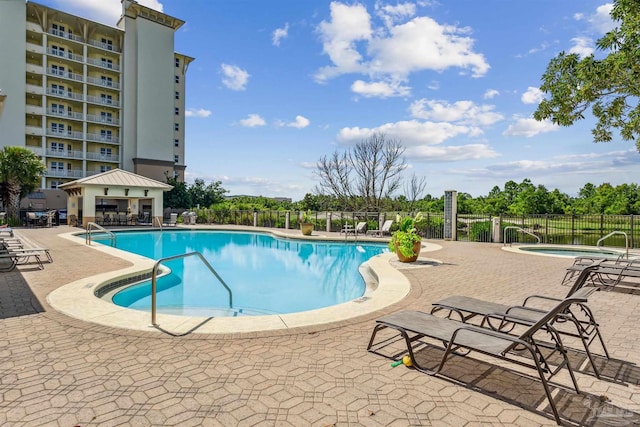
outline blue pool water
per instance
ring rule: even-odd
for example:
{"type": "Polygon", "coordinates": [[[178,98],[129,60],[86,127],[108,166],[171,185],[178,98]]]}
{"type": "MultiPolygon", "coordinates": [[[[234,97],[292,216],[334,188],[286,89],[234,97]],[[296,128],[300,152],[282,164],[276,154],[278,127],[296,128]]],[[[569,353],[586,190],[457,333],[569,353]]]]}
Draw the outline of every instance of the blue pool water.
{"type": "MultiPolygon", "coordinates": [[[[202,254],[227,284],[233,293],[233,310],[228,309],[228,293],[196,255],[163,263],[172,273],[157,280],[157,305],[159,313],[226,316],[290,313],[320,308],[352,300],[363,295],[366,286],[357,268],[373,256],[388,251],[385,244],[356,244],[352,242],[327,242],[280,239],[267,234],[243,232],[200,231],[128,232],[117,233],[117,248],[155,259],[196,251],[202,254]]],[[[148,281],[121,290],[112,298],[115,304],[133,309],[150,310],[151,303],[150,290],[152,284],[148,281]]]]}

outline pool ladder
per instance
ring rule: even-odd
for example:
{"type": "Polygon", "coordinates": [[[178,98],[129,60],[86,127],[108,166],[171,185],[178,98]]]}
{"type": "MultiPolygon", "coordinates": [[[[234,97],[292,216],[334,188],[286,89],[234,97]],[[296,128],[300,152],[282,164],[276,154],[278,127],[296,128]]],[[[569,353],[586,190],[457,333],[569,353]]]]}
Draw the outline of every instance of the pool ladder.
{"type": "Polygon", "coordinates": [[[112,248],[116,246],[116,235],[112,232],[106,229],[94,222],[88,222],[86,227],[85,240],[85,244],[90,245],[92,240],[92,229],[98,229],[103,233],[107,234],[110,240],[112,248]]]}
{"type": "Polygon", "coordinates": [[[503,233],[503,244],[505,247],[507,243],[506,240],[507,230],[510,229],[514,229],[526,234],[533,236],[537,241],[537,243],[541,243],[540,237],[529,231],[517,226],[508,226],[504,228],[503,233]]]}
{"type": "Polygon", "coordinates": [[[629,239],[627,233],[620,231],[614,231],[601,238],[597,241],[596,246],[600,249],[601,249],[603,245],[602,246],[603,241],[610,237],[614,235],[618,235],[619,234],[624,235],[625,239],[626,258],[628,259],[629,257],[629,239]]]}
{"type": "Polygon", "coordinates": [[[226,283],[200,252],[193,252],[167,257],[157,260],[153,267],[151,281],[151,322],[154,327],[159,327],[156,317],[157,307],[156,309],[157,281],[157,274],[161,263],[164,262],[191,256],[198,256],[218,280],[227,291],[229,296],[229,308],[232,309],[233,307],[232,292],[226,283]]]}

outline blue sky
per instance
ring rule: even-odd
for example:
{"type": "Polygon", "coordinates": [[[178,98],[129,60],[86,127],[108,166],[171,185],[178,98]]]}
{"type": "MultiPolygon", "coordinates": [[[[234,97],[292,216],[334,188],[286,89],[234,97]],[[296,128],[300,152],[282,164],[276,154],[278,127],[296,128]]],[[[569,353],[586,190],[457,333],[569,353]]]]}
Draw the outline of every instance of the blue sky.
{"type": "MultiPolygon", "coordinates": [[[[612,5],[600,0],[544,0],[528,1],[476,0],[395,2],[363,1],[236,0],[232,1],[190,0],[138,0],[143,4],[186,21],[175,35],[176,51],[196,58],[187,72],[186,180],[218,181],[232,194],[290,197],[297,201],[316,187],[315,164],[322,156],[342,151],[377,131],[404,143],[408,171],[426,179],[428,193],[438,197],[446,190],[456,190],[476,196],[486,195],[493,186],[529,178],[535,184],[574,195],[586,183],[638,183],[640,157],[632,142],[625,142],[615,133],[613,142],[593,144],[590,130],[594,123],[590,116],[573,127],[561,128],[530,118],[542,96],[538,88],[549,60],[562,51],[590,54],[598,38],[614,26],[608,15],[612,5]]],[[[111,25],[116,23],[121,8],[119,0],[39,0],[44,4],[111,25]]]]}

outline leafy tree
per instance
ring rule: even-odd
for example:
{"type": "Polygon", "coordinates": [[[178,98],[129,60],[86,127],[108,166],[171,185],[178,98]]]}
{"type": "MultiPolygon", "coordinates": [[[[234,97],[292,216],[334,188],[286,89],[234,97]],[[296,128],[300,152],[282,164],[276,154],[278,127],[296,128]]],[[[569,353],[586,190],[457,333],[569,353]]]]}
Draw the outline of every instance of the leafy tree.
{"type": "Polygon", "coordinates": [[[173,189],[164,194],[163,202],[164,208],[179,208],[188,209],[193,207],[192,201],[186,183],[178,180],[177,178],[165,174],[167,184],[172,185],[173,189]]]}
{"type": "Polygon", "coordinates": [[[190,196],[192,206],[209,207],[212,205],[222,202],[224,199],[224,194],[229,191],[221,187],[221,181],[213,182],[205,186],[205,181],[199,178],[194,180],[194,184],[188,187],[188,192],[190,196]]]}
{"type": "MultiPolygon", "coordinates": [[[[640,134],[640,84],[640,3],[636,0],[615,0],[611,14],[612,19],[619,25],[597,41],[597,48],[608,53],[603,59],[596,59],[593,54],[581,59],[577,54],[567,54],[563,52],[551,60],[542,78],[541,90],[551,96],[540,103],[533,117],[537,120],[551,119],[553,123],[564,126],[570,126],[576,121],[584,118],[584,113],[591,105],[591,111],[598,121],[592,132],[595,142],[607,142],[612,140],[612,128],[619,129],[621,135],[624,140],[636,140],[640,134]]],[[[640,141],[636,141],[636,147],[640,152],[640,141]]]]}
{"type": "Polygon", "coordinates": [[[33,152],[26,148],[15,146],[6,146],[0,152],[0,193],[3,203],[7,210],[7,217],[13,219],[17,219],[19,210],[20,200],[39,186],[40,180],[46,169],[40,158],[33,152]]]}
{"type": "Polygon", "coordinates": [[[340,153],[336,150],[331,157],[324,156],[318,161],[315,175],[320,179],[320,185],[314,190],[318,194],[328,194],[334,196],[342,205],[342,209],[355,211],[359,210],[380,211],[384,199],[393,195],[400,185],[402,171],[407,167],[403,156],[404,148],[399,141],[388,139],[382,134],[376,133],[358,143],[350,150],[340,153]]]}

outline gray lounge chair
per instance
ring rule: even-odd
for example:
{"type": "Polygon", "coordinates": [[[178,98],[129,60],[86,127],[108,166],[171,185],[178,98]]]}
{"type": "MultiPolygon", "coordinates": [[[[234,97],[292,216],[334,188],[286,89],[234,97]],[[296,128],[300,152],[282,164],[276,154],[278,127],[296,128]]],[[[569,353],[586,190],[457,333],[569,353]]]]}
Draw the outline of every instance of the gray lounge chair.
{"type": "MultiPolygon", "coordinates": [[[[571,377],[575,391],[579,392],[578,385],[559,334],[552,325],[553,321],[572,304],[585,303],[586,298],[570,297],[560,302],[532,325],[528,327],[518,336],[435,316],[424,312],[407,310],[388,315],[377,320],[367,350],[373,353],[392,358],[382,353],[382,349],[389,344],[391,338],[375,341],[378,332],[387,328],[394,329],[404,338],[409,356],[413,367],[422,372],[432,375],[438,375],[450,357],[451,353],[461,349],[473,351],[534,369],[538,374],[557,423],[562,424],[547,382],[565,366],[571,377]],[[444,347],[444,353],[436,369],[427,369],[415,358],[414,347],[416,341],[420,345],[433,343],[439,347],[444,347]],[[530,360],[525,361],[514,355],[512,351],[525,351],[530,352],[530,360]],[[554,369],[548,362],[555,353],[562,357],[562,361],[554,369]],[[542,341],[537,338],[538,333],[551,338],[553,343],[542,341]],[[542,350],[547,350],[546,356],[542,350]]],[[[504,320],[508,320],[510,316],[506,315],[504,320]]]]}
{"type": "MultiPolygon", "coordinates": [[[[441,311],[448,311],[447,318],[455,312],[461,321],[466,322],[476,317],[481,317],[481,326],[503,331],[507,328],[513,329],[516,325],[532,325],[545,315],[546,310],[531,305],[530,303],[544,301],[555,303],[562,301],[562,299],[539,295],[532,295],[524,299],[522,305],[510,306],[486,301],[466,296],[451,296],[433,303],[431,313],[435,314],[441,311]],[[502,320],[507,314],[511,319],[507,322],[502,320]]],[[[597,337],[607,359],[611,358],[609,354],[592,311],[585,303],[575,303],[566,308],[556,319],[552,320],[552,324],[571,322],[576,328],[576,332],[558,329],[561,334],[580,339],[596,376],[600,379],[600,375],[589,347],[597,337]]],[[[597,266],[591,266],[584,269],[567,294],[567,298],[574,297],[587,299],[594,292],[598,290],[595,286],[584,287],[597,266]]]]}
{"type": "Polygon", "coordinates": [[[394,221],[392,220],[386,220],[383,224],[380,230],[373,230],[371,231],[371,235],[377,237],[383,237],[386,235],[390,235],[390,231],[391,227],[392,226],[394,221]]]}

